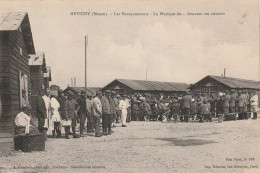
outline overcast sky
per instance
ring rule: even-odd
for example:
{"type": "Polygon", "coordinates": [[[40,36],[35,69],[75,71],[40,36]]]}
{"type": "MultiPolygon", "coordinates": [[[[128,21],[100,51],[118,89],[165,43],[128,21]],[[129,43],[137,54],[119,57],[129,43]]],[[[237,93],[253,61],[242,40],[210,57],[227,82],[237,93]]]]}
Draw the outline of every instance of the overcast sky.
{"type": "Polygon", "coordinates": [[[64,88],[69,84],[72,77],[77,77],[77,86],[84,86],[84,36],[88,35],[87,57],[88,61],[88,86],[97,87],[102,87],[117,78],[145,80],[146,73],[144,69],[148,68],[148,80],[193,83],[208,75],[221,75],[225,67],[229,77],[236,77],[255,80],[259,80],[259,35],[258,0],[237,0],[195,1],[191,0],[171,1],[160,1],[160,2],[144,0],[145,1],[126,1],[120,2],[115,1],[108,3],[108,1],[79,1],[75,2],[65,1],[15,2],[0,2],[1,12],[28,12],[36,51],[45,52],[47,65],[52,67],[52,84],[56,84],[64,88]],[[218,16],[192,16],[186,15],[167,17],[169,16],[112,16],[112,12],[145,12],[149,13],[158,12],[180,12],[184,14],[191,12],[209,13],[214,12],[226,13],[218,16]],[[106,12],[109,16],[71,16],[70,12],[106,12]]]}

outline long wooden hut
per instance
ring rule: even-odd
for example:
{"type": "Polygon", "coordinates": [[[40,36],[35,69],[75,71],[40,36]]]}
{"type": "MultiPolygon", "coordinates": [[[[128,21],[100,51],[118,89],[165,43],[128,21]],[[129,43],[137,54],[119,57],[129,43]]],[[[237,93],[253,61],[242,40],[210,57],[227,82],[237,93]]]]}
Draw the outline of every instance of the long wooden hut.
{"type": "Polygon", "coordinates": [[[189,87],[190,91],[194,94],[203,93],[210,95],[211,93],[222,92],[226,90],[232,90],[230,89],[237,90],[246,90],[251,91],[253,90],[260,91],[260,82],[251,80],[235,78],[220,76],[208,75],[194,84],[189,87]]]}
{"type": "Polygon", "coordinates": [[[175,95],[177,96],[184,93],[188,90],[189,85],[185,83],[171,82],[150,81],[142,80],[138,80],[120,79],[115,79],[115,80],[108,84],[100,90],[104,91],[107,90],[112,90],[116,91],[120,94],[138,93],[163,94],[171,95],[175,95]]]}
{"type": "Polygon", "coordinates": [[[35,50],[31,30],[28,13],[0,13],[0,94],[1,100],[2,114],[0,118],[0,145],[5,145],[5,151],[8,151],[8,147],[13,147],[13,120],[15,116],[20,110],[22,104],[22,100],[26,100],[27,102],[31,99],[29,93],[31,92],[30,79],[30,70],[28,62],[29,58],[29,54],[35,54],[35,50]],[[26,90],[25,99],[22,99],[22,91],[26,90]]]}

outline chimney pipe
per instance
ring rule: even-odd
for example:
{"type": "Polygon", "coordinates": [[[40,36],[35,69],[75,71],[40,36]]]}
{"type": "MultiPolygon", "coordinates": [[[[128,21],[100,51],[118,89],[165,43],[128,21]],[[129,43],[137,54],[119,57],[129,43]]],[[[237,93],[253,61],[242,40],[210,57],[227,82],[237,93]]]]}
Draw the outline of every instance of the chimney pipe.
{"type": "Polygon", "coordinates": [[[224,67],[224,77],[226,77],[226,69],[224,67]]]}

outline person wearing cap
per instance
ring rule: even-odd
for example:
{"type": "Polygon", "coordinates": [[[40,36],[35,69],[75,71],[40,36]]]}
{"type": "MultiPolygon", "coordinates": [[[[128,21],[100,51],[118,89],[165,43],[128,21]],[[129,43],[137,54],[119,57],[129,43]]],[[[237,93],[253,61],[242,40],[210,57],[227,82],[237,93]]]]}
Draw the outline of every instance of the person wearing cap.
{"type": "Polygon", "coordinates": [[[76,109],[77,103],[75,99],[74,98],[73,99],[74,95],[72,91],[68,91],[68,99],[66,100],[67,114],[68,119],[71,119],[71,125],[73,134],[73,138],[79,138],[79,137],[76,133],[77,117],[77,113],[76,109]]]}
{"type": "Polygon", "coordinates": [[[236,111],[235,107],[236,109],[236,102],[237,96],[234,91],[235,90],[231,90],[230,100],[229,107],[230,111],[229,109],[230,113],[235,113],[236,111]]]}
{"type": "Polygon", "coordinates": [[[58,97],[57,99],[60,105],[59,111],[62,121],[61,120],[62,124],[63,128],[64,126],[66,139],[69,139],[69,135],[70,127],[71,123],[69,123],[69,120],[67,116],[67,112],[66,101],[67,100],[65,96],[64,95],[63,91],[60,88],[58,91],[58,97]]]}
{"type": "Polygon", "coordinates": [[[131,100],[131,106],[132,104],[131,111],[131,116],[132,114],[131,120],[137,121],[138,120],[139,112],[139,102],[141,101],[138,101],[137,96],[137,94],[135,93],[131,100]]]}
{"type": "Polygon", "coordinates": [[[228,91],[225,91],[225,94],[223,98],[223,106],[224,114],[228,114],[229,112],[229,106],[230,100],[230,96],[228,91]]]}
{"type": "Polygon", "coordinates": [[[92,109],[93,118],[93,122],[95,127],[95,137],[100,137],[103,135],[100,132],[100,126],[99,128],[100,122],[100,120],[102,116],[102,104],[100,99],[102,98],[102,93],[99,91],[96,92],[96,96],[93,100],[93,106],[91,107],[92,109]]]}
{"type": "Polygon", "coordinates": [[[127,112],[127,117],[126,122],[130,123],[131,121],[131,102],[129,98],[129,95],[126,95],[126,101],[128,105],[127,112]]]}
{"type": "Polygon", "coordinates": [[[15,134],[17,135],[22,134],[26,134],[39,133],[36,126],[31,122],[31,117],[29,116],[30,108],[26,105],[25,105],[21,108],[21,112],[17,114],[17,115],[14,121],[15,125],[15,134]]]}
{"type": "Polygon", "coordinates": [[[202,105],[201,108],[201,112],[202,116],[198,117],[200,118],[200,122],[204,122],[204,120],[207,120],[211,122],[212,121],[211,117],[210,106],[207,102],[208,101],[204,100],[202,105]]]}
{"type": "Polygon", "coordinates": [[[52,131],[53,135],[53,138],[55,138],[55,131],[57,134],[57,138],[60,138],[61,136],[61,115],[59,114],[60,104],[56,98],[56,96],[55,95],[51,95],[51,107],[52,117],[54,124],[54,130],[52,131]]]}
{"type": "MultiPolygon", "coordinates": [[[[44,100],[41,96],[37,96],[35,104],[36,106],[36,116],[38,120],[38,128],[39,132],[43,133],[47,133],[46,132],[48,128],[49,127],[44,127],[45,123],[45,119],[47,118],[47,114],[45,113],[47,113],[45,104],[44,100]]],[[[42,92],[39,92],[40,95],[42,95],[42,92]]]]}
{"type": "Polygon", "coordinates": [[[49,131],[55,130],[54,129],[54,124],[51,123],[51,105],[50,94],[50,90],[51,89],[47,88],[42,97],[42,98],[44,101],[44,102],[46,109],[46,117],[44,125],[44,128],[49,129],[49,131]]]}
{"type": "Polygon", "coordinates": [[[184,119],[187,123],[189,120],[190,111],[191,105],[191,96],[188,91],[187,93],[186,91],[186,95],[184,96],[183,97],[181,101],[180,107],[181,107],[182,114],[183,116],[181,117],[181,121],[184,121],[184,119]]]}
{"type": "Polygon", "coordinates": [[[110,125],[111,117],[111,103],[110,103],[111,101],[110,96],[111,98],[111,94],[110,90],[106,90],[105,93],[105,95],[101,98],[102,108],[102,121],[103,135],[108,135],[108,132],[112,133],[111,132],[111,123],[110,125]]]}
{"type": "Polygon", "coordinates": [[[239,91],[239,95],[237,99],[238,101],[238,119],[246,119],[246,113],[247,115],[246,110],[246,100],[245,96],[243,92],[239,91]]]}
{"type": "Polygon", "coordinates": [[[121,95],[117,94],[114,99],[115,102],[117,106],[116,119],[116,123],[121,123],[119,121],[121,118],[120,110],[119,109],[120,96],[121,95]]]}
{"type": "Polygon", "coordinates": [[[86,109],[87,113],[86,111],[87,115],[86,113],[87,117],[87,132],[89,133],[94,132],[93,127],[93,119],[92,108],[91,108],[93,104],[92,95],[93,94],[87,93],[86,104],[86,109]]]}
{"type": "Polygon", "coordinates": [[[129,106],[129,105],[126,99],[126,95],[124,93],[122,96],[122,100],[120,100],[119,104],[119,108],[121,112],[122,126],[122,127],[126,127],[127,110],[129,106]]]}
{"type": "Polygon", "coordinates": [[[81,92],[80,96],[76,99],[77,105],[76,109],[78,114],[78,117],[80,125],[80,137],[83,137],[84,124],[86,120],[87,113],[86,106],[86,93],[85,91],[81,91],[81,92]]]}
{"type": "Polygon", "coordinates": [[[117,94],[115,91],[110,92],[112,93],[111,98],[112,96],[112,102],[111,106],[112,110],[112,117],[111,122],[112,120],[112,126],[114,126],[114,123],[117,119],[118,121],[118,114],[117,116],[119,109],[119,101],[117,97],[116,98],[117,94]]]}

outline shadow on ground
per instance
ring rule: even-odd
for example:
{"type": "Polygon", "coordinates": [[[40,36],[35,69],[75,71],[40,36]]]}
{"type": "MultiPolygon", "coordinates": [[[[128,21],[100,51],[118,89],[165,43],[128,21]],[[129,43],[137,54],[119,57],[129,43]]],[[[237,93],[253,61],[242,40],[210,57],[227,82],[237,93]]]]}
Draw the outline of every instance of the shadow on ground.
{"type": "Polygon", "coordinates": [[[212,143],[218,143],[213,141],[208,140],[192,139],[185,139],[169,138],[156,138],[156,140],[167,141],[171,143],[168,145],[181,146],[193,146],[204,145],[212,143]]]}

